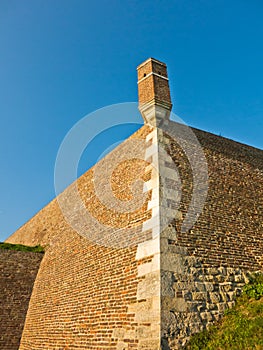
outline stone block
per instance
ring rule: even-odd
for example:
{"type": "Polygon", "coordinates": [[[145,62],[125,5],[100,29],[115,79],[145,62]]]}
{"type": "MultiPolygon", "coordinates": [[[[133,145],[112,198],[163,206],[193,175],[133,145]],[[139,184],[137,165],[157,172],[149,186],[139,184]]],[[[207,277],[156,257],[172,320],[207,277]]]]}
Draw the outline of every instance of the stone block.
{"type": "Polygon", "coordinates": [[[171,311],[176,313],[177,312],[186,312],[188,309],[188,303],[182,298],[162,297],[161,302],[162,311],[166,310],[170,312],[171,311]]]}
{"type": "Polygon", "coordinates": [[[212,303],[217,304],[220,302],[221,298],[219,293],[213,292],[215,293],[211,292],[209,293],[209,297],[212,303]]]}
{"type": "Polygon", "coordinates": [[[198,301],[202,301],[207,299],[207,293],[205,292],[193,292],[192,295],[193,300],[198,301]]]}

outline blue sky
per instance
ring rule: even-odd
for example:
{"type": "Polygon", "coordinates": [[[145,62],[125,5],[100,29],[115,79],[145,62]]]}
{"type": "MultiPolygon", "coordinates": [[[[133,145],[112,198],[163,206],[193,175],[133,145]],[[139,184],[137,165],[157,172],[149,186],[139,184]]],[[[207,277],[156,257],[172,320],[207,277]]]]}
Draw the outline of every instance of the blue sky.
{"type": "MultiPolygon", "coordinates": [[[[76,122],[89,113],[107,105],[124,102],[137,101],[137,87],[136,66],[150,56],[167,62],[174,112],[188,124],[262,149],[263,111],[263,20],[263,0],[220,0],[131,1],[115,0],[105,1],[55,0],[0,0],[0,165],[0,241],[4,239],[31,217],[54,197],[54,167],[57,151],[65,135],[76,122]]],[[[99,156],[97,144],[108,146],[133,132],[137,126],[122,127],[110,136],[106,132],[104,144],[101,140],[91,147],[81,164],[81,169],[89,168],[99,156]]],[[[131,123],[139,120],[137,115],[131,123]]]]}

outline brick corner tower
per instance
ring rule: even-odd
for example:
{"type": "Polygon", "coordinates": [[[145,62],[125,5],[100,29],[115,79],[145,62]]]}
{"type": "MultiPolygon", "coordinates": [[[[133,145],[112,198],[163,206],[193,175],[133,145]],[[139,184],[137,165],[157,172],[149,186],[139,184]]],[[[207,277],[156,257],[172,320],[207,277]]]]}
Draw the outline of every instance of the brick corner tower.
{"type": "Polygon", "coordinates": [[[172,108],[167,70],[166,64],[153,58],[149,58],[137,67],[138,77],[138,85],[139,105],[139,109],[143,117],[145,124],[149,124],[157,127],[168,121],[170,116],[170,112],[172,108]]]}

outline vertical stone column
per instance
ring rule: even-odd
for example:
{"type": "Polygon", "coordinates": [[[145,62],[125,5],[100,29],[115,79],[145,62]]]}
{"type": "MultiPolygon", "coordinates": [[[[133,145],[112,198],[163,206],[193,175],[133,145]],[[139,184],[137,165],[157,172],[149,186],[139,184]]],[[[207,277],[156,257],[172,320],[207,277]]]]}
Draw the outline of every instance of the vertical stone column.
{"type": "Polygon", "coordinates": [[[150,58],[138,66],[138,79],[139,109],[143,117],[145,123],[153,127],[153,131],[149,134],[147,139],[149,146],[146,151],[145,159],[150,163],[153,170],[151,180],[145,184],[145,191],[152,190],[152,199],[148,205],[148,209],[152,209],[152,218],[143,224],[143,230],[151,230],[152,234],[152,240],[143,243],[139,245],[137,253],[137,259],[145,259],[151,256],[152,260],[139,268],[139,276],[144,276],[144,280],[141,283],[141,288],[145,293],[140,296],[147,299],[151,305],[151,309],[144,310],[144,317],[154,325],[158,325],[158,329],[154,329],[159,332],[158,344],[152,344],[152,349],[168,349],[162,329],[166,329],[167,317],[169,320],[169,312],[163,311],[163,304],[169,302],[174,298],[174,294],[170,287],[170,280],[169,261],[165,256],[168,251],[168,240],[175,240],[175,233],[171,223],[176,219],[180,219],[180,214],[177,209],[180,198],[180,179],[174,163],[167,151],[167,147],[169,144],[169,139],[162,130],[162,126],[167,126],[169,123],[170,112],[172,107],[166,66],[165,64],[152,58],[150,58]],[[173,190],[178,187],[178,191],[173,190]]]}
{"type": "MultiPolygon", "coordinates": [[[[149,164],[149,169],[152,175],[150,180],[145,183],[144,192],[151,191],[152,195],[151,199],[148,203],[148,210],[152,209],[152,215],[150,219],[143,223],[143,232],[151,231],[152,239],[141,243],[138,245],[136,258],[139,264],[138,269],[138,277],[141,279],[138,285],[137,296],[137,304],[131,306],[128,312],[135,313],[135,319],[140,325],[139,349],[145,349],[154,350],[165,349],[165,345],[161,338],[163,333],[162,328],[166,328],[162,325],[163,314],[166,318],[166,313],[162,311],[163,298],[167,296],[167,290],[163,287],[163,282],[170,282],[170,274],[167,279],[167,269],[162,272],[162,261],[165,259],[161,256],[168,251],[168,240],[174,238],[170,223],[175,219],[181,217],[175,204],[176,200],[180,198],[180,194],[178,191],[178,198],[173,187],[178,183],[179,178],[172,159],[166,151],[165,147],[169,141],[165,136],[161,129],[154,127],[152,131],[147,137],[148,146],[146,149],[145,159],[149,164]],[[150,328],[146,326],[147,324],[151,324],[150,328]]],[[[168,294],[168,297],[173,297],[173,295],[168,294]]]]}
{"type": "Polygon", "coordinates": [[[160,350],[160,335],[161,331],[160,326],[161,303],[160,276],[160,245],[159,236],[160,228],[159,205],[159,186],[158,163],[158,140],[156,127],[147,137],[146,141],[148,145],[146,149],[145,159],[149,164],[149,169],[152,175],[150,180],[145,184],[144,189],[145,192],[151,191],[152,195],[151,199],[148,203],[148,209],[153,211],[150,219],[143,223],[142,230],[146,232],[150,231],[152,237],[150,240],[143,242],[138,245],[136,258],[139,264],[138,269],[138,277],[141,279],[138,285],[137,296],[138,303],[136,315],[136,319],[143,325],[151,324],[150,328],[141,326],[141,336],[139,340],[139,349],[160,350]]]}

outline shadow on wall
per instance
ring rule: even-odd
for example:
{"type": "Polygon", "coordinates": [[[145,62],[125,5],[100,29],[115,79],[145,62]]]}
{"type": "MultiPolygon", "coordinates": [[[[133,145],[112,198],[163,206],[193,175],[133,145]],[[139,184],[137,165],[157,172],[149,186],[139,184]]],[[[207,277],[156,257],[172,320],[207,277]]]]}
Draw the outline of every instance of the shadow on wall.
{"type": "Polygon", "coordinates": [[[29,302],[33,287],[40,263],[43,257],[43,253],[24,251],[11,250],[10,247],[7,249],[3,249],[3,244],[1,244],[0,251],[0,324],[0,349],[9,350],[18,350],[28,308],[29,302]]]}

